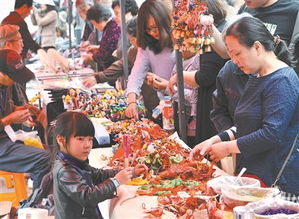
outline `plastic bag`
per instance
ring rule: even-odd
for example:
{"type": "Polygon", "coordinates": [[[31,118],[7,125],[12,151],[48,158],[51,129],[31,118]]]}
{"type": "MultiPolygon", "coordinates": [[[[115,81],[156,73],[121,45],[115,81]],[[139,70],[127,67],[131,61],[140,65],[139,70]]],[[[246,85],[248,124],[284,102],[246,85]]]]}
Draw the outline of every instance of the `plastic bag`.
{"type": "Polygon", "coordinates": [[[247,204],[251,202],[254,202],[269,198],[274,197],[279,194],[279,190],[276,188],[262,188],[242,187],[230,187],[226,188],[222,188],[221,191],[222,195],[221,196],[222,200],[228,207],[232,208],[236,206],[242,206],[247,204]]]}
{"type": "Polygon", "coordinates": [[[215,193],[220,194],[221,194],[221,189],[229,186],[232,187],[236,186],[241,187],[245,187],[243,186],[250,187],[260,187],[260,181],[256,179],[248,177],[240,177],[237,181],[237,177],[233,176],[221,176],[216,178],[215,178],[208,181],[207,183],[208,189],[213,189],[215,193]]]}
{"type": "Polygon", "coordinates": [[[11,126],[7,125],[9,126],[5,126],[5,131],[11,140],[11,141],[15,142],[16,141],[23,141],[25,145],[36,147],[41,149],[45,149],[44,148],[38,135],[38,132],[36,131],[26,132],[22,130],[14,131],[11,126]]]}

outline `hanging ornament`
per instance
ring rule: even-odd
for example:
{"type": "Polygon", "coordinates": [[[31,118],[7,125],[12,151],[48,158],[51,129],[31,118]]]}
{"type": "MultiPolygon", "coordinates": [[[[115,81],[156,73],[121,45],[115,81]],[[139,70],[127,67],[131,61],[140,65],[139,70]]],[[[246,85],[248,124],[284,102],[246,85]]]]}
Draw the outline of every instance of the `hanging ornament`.
{"type": "Polygon", "coordinates": [[[215,42],[214,38],[211,36],[212,30],[212,25],[214,21],[213,17],[211,15],[207,15],[207,4],[205,0],[175,0],[175,8],[173,14],[173,23],[172,21],[173,32],[172,33],[174,41],[174,48],[179,50],[181,52],[189,51],[189,52],[202,54],[204,51],[207,52],[211,51],[210,45],[215,42]]]}

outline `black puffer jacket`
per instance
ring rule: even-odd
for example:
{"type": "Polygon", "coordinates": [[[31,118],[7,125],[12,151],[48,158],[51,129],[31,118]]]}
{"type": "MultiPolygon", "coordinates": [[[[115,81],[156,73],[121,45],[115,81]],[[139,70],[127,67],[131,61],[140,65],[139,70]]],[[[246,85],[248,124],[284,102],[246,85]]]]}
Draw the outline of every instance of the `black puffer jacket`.
{"type": "Polygon", "coordinates": [[[109,169],[105,170],[93,168],[88,163],[88,161],[83,162],[79,161],[72,157],[60,153],[55,162],[53,171],[54,189],[55,217],[57,219],[88,219],[103,218],[97,207],[98,203],[107,199],[110,199],[116,196],[116,188],[110,177],[113,177],[120,170],[113,170],[109,169]]]}

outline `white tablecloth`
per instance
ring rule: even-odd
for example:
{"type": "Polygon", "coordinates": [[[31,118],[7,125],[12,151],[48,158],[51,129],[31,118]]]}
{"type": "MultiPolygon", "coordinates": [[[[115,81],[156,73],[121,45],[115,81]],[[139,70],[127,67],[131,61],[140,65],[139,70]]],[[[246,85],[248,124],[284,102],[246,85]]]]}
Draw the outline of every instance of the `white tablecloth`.
{"type": "MultiPolygon", "coordinates": [[[[104,160],[101,158],[105,157],[109,158],[110,157],[113,155],[112,152],[111,147],[107,148],[100,148],[92,149],[89,155],[89,163],[92,167],[99,168],[103,168],[107,166],[108,162],[108,160],[104,160]]],[[[100,202],[98,205],[101,211],[102,215],[104,219],[108,219],[110,218],[109,214],[110,204],[111,200],[105,200],[107,201],[100,202]]]]}

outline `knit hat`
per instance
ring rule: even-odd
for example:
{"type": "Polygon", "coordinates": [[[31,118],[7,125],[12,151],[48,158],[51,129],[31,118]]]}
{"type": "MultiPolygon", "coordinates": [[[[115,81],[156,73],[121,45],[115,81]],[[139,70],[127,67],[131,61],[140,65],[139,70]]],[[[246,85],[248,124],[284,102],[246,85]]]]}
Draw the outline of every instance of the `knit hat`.
{"type": "Polygon", "coordinates": [[[7,41],[14,39],[18,32],[19,28],[19,26],[17,25],[6,24],[4,25],[0,25],[0,44],[4,44],[7,41]]]}

